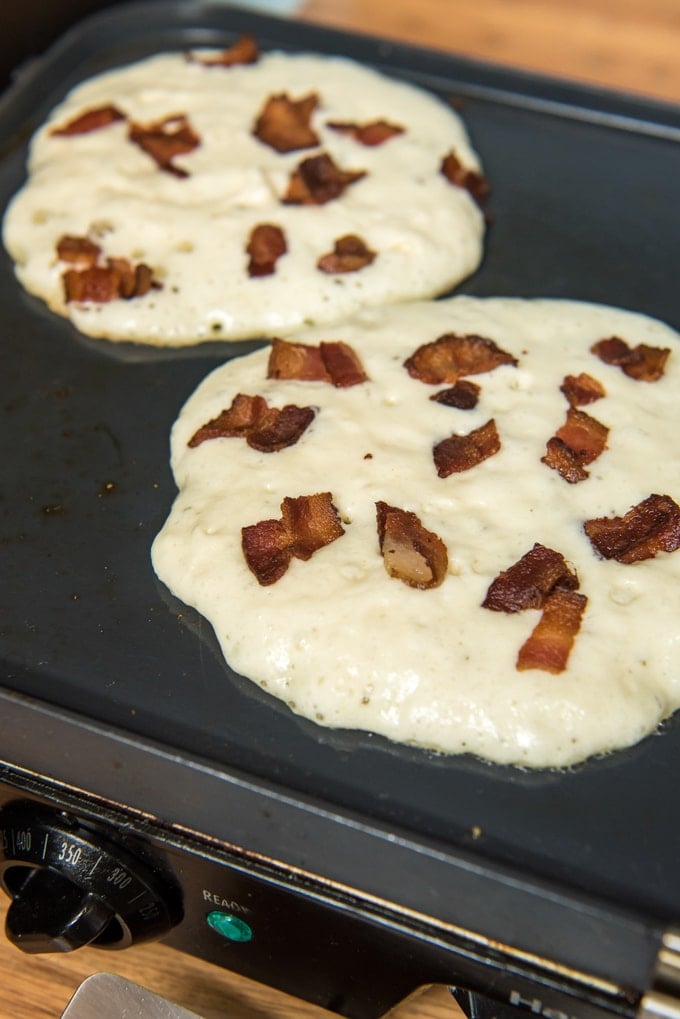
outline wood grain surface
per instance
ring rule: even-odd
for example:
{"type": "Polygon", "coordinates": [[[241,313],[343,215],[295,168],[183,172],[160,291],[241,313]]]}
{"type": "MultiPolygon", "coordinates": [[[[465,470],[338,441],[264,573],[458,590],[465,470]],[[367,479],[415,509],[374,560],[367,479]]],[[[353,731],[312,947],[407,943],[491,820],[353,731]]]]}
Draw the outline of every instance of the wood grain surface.
{"type": "MultiPolygon", "coordinates": [[[[364,31],[521,68],[532,69],[680,102],[680,3],[676,0],[472,0],[327,0],[305,0],[300,16],[327,25],[364,31]]],[[[329,1013],[287,997],[269,988],[159,945],[139,947],[115,954],[88,948],[66,956],[25,956],[0,937],[0,1019],[56,1019],[80,983],[91,974],[104,971],[120,974],[208,1019],[320,1019],[329,1013]]],[[[446,1019],[457,1013],[445,988],[430,988],[398,1009],[399,1019],[446,1019]]]]}
{"type": "Polygon", "coordinates": [[[579,80],[629,92],[637,92],[676,102],[680,101],[680,3],[676,0],[306,0],[301,7],[301,17],[331,26],[359,30],[501,64],[579,80]]]}

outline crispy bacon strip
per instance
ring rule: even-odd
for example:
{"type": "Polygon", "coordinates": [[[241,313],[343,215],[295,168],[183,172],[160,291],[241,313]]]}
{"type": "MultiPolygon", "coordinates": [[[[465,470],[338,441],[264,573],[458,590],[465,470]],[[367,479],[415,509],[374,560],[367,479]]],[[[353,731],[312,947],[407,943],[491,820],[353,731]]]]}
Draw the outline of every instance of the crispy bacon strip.
{"type": "Polygon", "coordinates": [[[360,236],[352,234],[348,234],[337,239],[334,243],[334,250],[320,257],[317,263],[317,268],[328,274],[343,274],[357,271],[372,263],[375,259],[376,253],[371,250],[360,236]]]}
{"type": "Polygon", "coordinates": [[[528,639],[520,649],[515,667],[520,671],[531,669],[538,669],[555,674],[561,673],[567,666],[569,656],[576,636],[580,628],[587,601],[585,596],[575,591],[556,591],[547,598],[544,604],[541,617],[528,639]]]}
{"type": "Polygon", "coordinates": [[[477,405],[481,388],[479,385],[466,379],[460,379],[453,386],[438,392],[430,396],[430,400],[458,409],[465,410],[473,409],[477,405]]]}
{"type": "Polygon", "coordinates": [[[255,38],[251,35],[246,34],[237,39],[233,44],[214,55],[197,54],[191,53],[187,55],[187,60],[194,63],[199,63],[205,67],[229,67],[237,65],[246,65],[255,63],[259,58],[259,48],[255,38]]]}
{"type": "Polygon", "coordinates": [[[361,124],[349,121],[328,121],[327,126],[333,130],[351,137],[359,143],[369,147],[378,146],[394,137],[404,133],[405,129],[400,125],[394,124],[382,119],[372,121],[361,124]]]}
{"type": "Polygon", "coordinates": [[[91,265],[83,269],[68,269],[62,277],[66,302],[89,303],[107,303],[118,298],[129,299],[146,295],[152,289],[159,289],[161,285],[154,280],[152,270],[144,262],[134,265],[125,258],[108,258],[104,264],[91,265]]]}
{"type": "Polygon", "coordinates": [[[439,536],[425,528],[416,514],[378,501],[376,507],[379,546],[387,573],[408,585],[422,590],[437,587],[443,582],[448,566],[448,555],[446,546],[439,536]]]}
{"type": "Polygon", "coordinates": [[[556,436],[552,436],[546,444],[546,453],[540,461],[552,469],[557,471],[564,480],[571,484],[578,483],[587,479],[590,475],[580,463],[578,456],[564,441],[556,436]]]}
{"type": "Polygon", "coordinates": [[[81,270],[67,270],[62,276],[64,291],[64,298],[67,303],[75,302],[80,303],[107,303],[119,297],[119,281],[116,273],[109,266],[91,266],[81,270]]]}
{"type": "Polygon", "coordinates": [[[160,289],[160,285],[155,282],[151,268],[144,263],[132,264],[127,258],[107,258],[107,266],[119,280],[118,288],[119,296],[125,299],[143,296],[152,289],[160,289]]]}
{"type": "Polygon", "coordinates": [[[250,277],[259,277],[274,274],[277,260],[287,252],[287,244],[284,232],[280,227],[274,224],[259,224],[252,229],[245,252],[249,255],[248,273],[250,277]]]}
{"type": "Polygon", "coordinates": [[[680,506],[668,495],[652,494],[629,510],[623,517],[604,517],[591,519],[584,522],[584,530],[596,552],[604,559],[615,559],[622,564],[631,564],[655,557],[660,552],[672,553],[680,547],[680,506]]]}
{"type": "Polygon", "coordinates": [[[88,109],[83,112],[70,121],[60,126],[55,127],[50,130],[50,136],[73,136],[85,134],[98,130],[125,119],[125,115],[113,105],[108,104],[99,107],[88,109]]]}
{"type": "Polygon", "coordinates": [[[330,491],[313,495],[294,498],[286,497],[281,506],[283,523],[291,537],[291,552],[297,558],[306,561],[318,550],[341,537],[345,532],[340,521],[339,513],[332,502],[332,496],[330,491]]]}
{"type": "Polygon", "coordinates": [[[488,197],[490,190],[488,181],[484,174],[476,170],[465,167],[454,152],[450,151],[442,160],[441,171],[448,181],[455,186],[463,188],[469,192],[478,205],[482,205],[488,197]]]}
{"type": "Polygon", "coordinates": [[[280,153],[284,153],[314,147],[319,144],[319,137],[311,126],[311,118],[318,104],[318,95],[313,92],[297,100],[293,100],[285,92],[269,96],[257,118],[252,133],[262,142],[280,153]]]}
{"type": "Polygon", "coordinates": [[[459,473],[469,470],[500,451],[500,440],[494,419],[490,419],[487,423],[465,435],[453,435],[436,444],[433,449],[433,455],[438,477],[445,478],[454,473],[459,473]]]}
{"type": "Polygon", "coordinates": [[[58,259],[80,269],[86,268],[95,265],[98,261],[101,254],[101,247],[85,236],[64,235],[58,240],[56,248],[58,259]]]}
{"type": "Polygon", "coordinates": [[[609,431],[607,427],[584,412],[574,408],[569,408],[565,422],[556,433],[557,437],[562,439],[579,457],[581,463],[591,463],[600,455],[606,446],[606,442],[609,431]]]}
{"type": "Polygon", "coordinates": [[[180,178],[185,178],[189,176],[187,171],[175,165],[173,161],[176,157],[190,153],[202,143],[200,137],[190,123],[186,114],[172,114],[158,121],[144,125],[135,123],[130,124],[128,134],[129,139],[153,159],[161,170],[180,178]]]}
{"type": "Polygon", "coordinates": [[[591,352],[606,364],[620,367],[627,376],[637,381],[655,382],[663,376],[666,362],[671,353],[670,348],[662,348],[639,344],[633,348],[624,340],[616,336],[600,340],[591,347],[591,352]]]}
{"type": "Polygon", "coordinates": [[[279,338],[273,338],[268,363],[267,378],[280,379],[292,379],[304,381],[317,381],[332,382],[330,375],[324,363],[319,346],[287,341],[279,338]]]}
{"type": "Polygon", "coordinates": [[[342,171],[327,153],[321,154],[304,159],[292,173],[287,190],[283,198],[284,204],[322,205],[340,197],[348,186],[361,179],[367,172],[363,170],[342,171]]]}
{"type": "Polygon", "coordinates": [[[577,589],[579,585],[578,577],[560,553],[536,542],[533,547],[508,569],[500,573],[492,582],[488,589],[482,606],[493,611],[514,613],[530,609],[541,609],[547,598],[556,591],[571,591],[577,589]]]}
{"type": "Polygon", "coordinates": [[[422,345],[403,363],[411,376],[427,384],[455,383],[461,377],[488,372],[501,365],[517,365],[517,359],[497,346],[493,340],[473,334],[463,335],[447,333],[430,343],[422,345]]]}
{"type": "Polygon", "coordinates": [[[242,549],[248,566],[262,586],[268,586],[279,580],[286,571],[293,557],[306,561],[318,550],[336,540],[345,533],[337,510],[332,501],[331,493],[325,492],[312,495],[285,498],[281,504],[281,518],[277,520],[266,520],[242,528],[242,549]]]}
{"type": "Polygon", "coordinates": [[[315,410],[310,407],[301,407],[291,404],[279,409],[271,408],[259,425],[250,432],[247,438],[248,445],[262,452],[274,452],[295,444],[313,420],[315,416],[315,410]]]}
{"type": "Polygon", "coordinates": [[[536,542],[531,549],[507,570],[500,573],[490,585],[482,605],[489,610],[515,613],[530,609],[542,609],[542,615],[529,638],[520,649],[516,664],[517,670],[540,669],[556,674],[564,670],[587,603],[586,597],[575,592],[579,585],[578,577],[559,553],[536,542]]]}
{"type": "Polygon", "coordinates": [[[365,382],[368,378],[359,358],[351,346],[340,341],[322,341],[318,346],[286,341],[276,337],[272,342],[267,373],[268,378],[327,382],[338,388],[345,388],[365,382]]]}
{"type": "Polygon", "coordinates": [[[358,356],[351,346],[341,341],[322,341],[319,346],[320,351],[323,362],[330,376],[333,385],[338,388],[347,388],[366,382],[368,377],[358,356]]]}
{"type": "Polygon", "coordinates": [[[238,393],[234,398],[230,407],[200,427],[188,441],[187,445],[191,448],[195,448],[205,441],[223,437],[246,437],[259,423],[269,408],[264,397],[258,395],[252,396],[238,393]]]}
{"type": "Polygon", "coordinates": [[[578,376],[566,375],[560,388],[571,407],[575,407],[587,405],[605,396],[606,392],[602,384],[596,379],[583,371],[578,376]]]}
{"type": "Polygon", "coordinates": [[[242,528],[242,550],[248,567],[262,586],[268,586],[278,581],[288,569],[292,556],[290,548],[290,537],[282,521],[275,519],[268,519],[242,528]]]}
{"type": "Polygon", "coordinates": [[[584,467],[599,457],[606,447],[609,429],[604,425],[581,410],[570,406],[564,423],[546,445],[546,453],[541,461],[556,471],[569,483],[576,483],[586,479],[589,475],[584,467]]]}
{"type": "Polygon", "coordinates": [[[129,299],[144,295],[152,289],[160,289],[160,284],[154,280],[152,270],[144,262],[135,265],[125,258],[113,257],[103,259],[100,247],[88,238],[74,235],[63,235],[56,244],[57,258],[71,267],[62,274],[65,298],[67,302],[105,303],[118,298],[129,299]]]}
{"type": "Polygon", "coordinates": [[[230,407],[200,427],[188,442],[188,447],[195,448],[205,441],[217,438],[243,437],[251,447],[263,452],[277,452],[296,443],[316,416],[313,408],[287,405],[282,408],[271,408],[263,397],[237,394],[230,407]]]}

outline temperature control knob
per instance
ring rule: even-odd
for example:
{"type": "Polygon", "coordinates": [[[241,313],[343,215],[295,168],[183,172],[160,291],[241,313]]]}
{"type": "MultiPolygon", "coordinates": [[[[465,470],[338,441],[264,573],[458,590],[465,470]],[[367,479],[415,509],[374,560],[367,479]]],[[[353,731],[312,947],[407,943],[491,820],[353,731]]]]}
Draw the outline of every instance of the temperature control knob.
{"type": "Polygon", "coordinates": [[[67,813],[26,800],[11,802],[0,811],[0,882],[12,900],[6,915],[6,933],[9,940],[27,953],[66,952],[88,945],[116,949],[160,937],[181,921],[180,893],[167,868],[143,846],[119,835],[113,839],[99,827],[67,813]]]}

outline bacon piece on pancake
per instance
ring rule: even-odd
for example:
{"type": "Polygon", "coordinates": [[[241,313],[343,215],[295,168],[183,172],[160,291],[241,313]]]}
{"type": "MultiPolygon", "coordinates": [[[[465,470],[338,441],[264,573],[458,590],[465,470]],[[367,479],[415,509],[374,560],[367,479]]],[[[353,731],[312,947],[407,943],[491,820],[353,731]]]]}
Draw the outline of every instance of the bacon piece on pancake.
{"type": "Polygon", "coordinates": [[[620,367],[627,376],[637,381],[655,382],[663,376],[666,362],[671,352],[669,348],[654,347],[644,344],[639,344],[633,348],[624,340],[616,336],[600,340],[591,347],[591,352],[606,364],[620,367]]]}
{"type": "Polygon", "coordinates": [[[447,180],[452,184],[468,191],[478,205],[482,205],[488,197],[490,190],[488,181],[484,174],[476,170],[465,167],[455,153],[451,150],[443,159],[441,165],[441,171],[447,180]]]}
{"type": "Polygon", "coordinates": [[[86,236],[64,235],[58,240],[56,248],[58,260],[80,269],[96,265],[101,254],[101,247],[86,236]]]}
{"type": "Polygon", "coordinates": [[[603,386],[598,380],[583,371],[578,376],[570,375],[565,376],[560,389],[566,398],[571,407],[577,407],[587,405],[605,396],[606,392],[603,386]]]}
{"type": "Polygon", "coordinates": [[[319,346],[322,359],[331,379],[333,385],[338,388],[347,388],[366,382],[368,377],[358,356],[351,346],[341,341],[322,341],[319,346]]]}
{"type": "Polygon", "coordinates": [[[252,396],[239,393],[234,398],[230,407],[200,427],[187,443],[190,448],[195,448],[203,442],[209,440],[222,437],[232,437],[247,436],[250,431],[257,426],[269,408],[264,397],[258,395],[252,396]]]}
{"type": "Polygon", "coordinates": [[[281,154],[317,146],[319,142],[318,136],[311,126],[311,118],[318,104],[318,95],[313,92],[296,100],[290,98],[286,92],[269,96],[256,119],[253,134],[262,142],[281,154]]]}
{"type": "Polygon", "coordinates": [[[328,274],[341,274],[355,272],[369,265],[375,260],[376,254],[366,244],[360,236],[353,234],[347,234],[337,239],[334,243],[334,250],[320,257],[317,263],[317,268],[328,274]]]}
{"type": "Polygon", "coordinates": [[[242,528],[242,549],[248,566],[262,586],[268,586],[279,580],[285,573],[293,557],[306,561],[317,551],[341,537],[345,532],[330,492],[311,495],[285,498],[281,504],[281,516],[279,520],[269,519],[242,528]]]}
{"type": "Polygon", "coordinates": [[[411,376],[427,384],[455,383],[462,377],[489,372],[502,365],[517,365],[517,359],[497,346],[493,340],[473,334],[463,335],[447,333],[432,342],[422,345],[403,363],[411,376]]]}
{"type": "Polygon", "coordinates": [[[481,387],[475,383],[465,379],[460,379],[453,386],[438,392],[430,396],[430,400],[440,403],[446,406],[458,409],[465,410],[473,409],[477,404],[481,387]]]}
{"type": "Polygon", "coordinates": [[[500,449],[500,440],[494,419],[490,419],[487,423],[465,435],[453,435],[436,444],[433,449],[434,462],[439,477],[445,478],[454,473],[460,473],[471,469],[497,453],[500,449]]]}
{"type": "Polygon", "coordinates": [[[540,461],[559,473],[562,478],[572,485],[588,479],[589,474],[581,464],[577,454],[560,438],[553,435],[546,444],[546,453],[540,461]]]}
{"type": "Polygon", "coordinates": [[[492,581],[482,605],[487,609],[509,613],[542,608],[547,597],[558,591],[571,591],[577,589],[579,584],[578,578],[560,553],[536,542],[533,547],[508,569],[502,572],[492,581]]]}
{"type": "Polygon", "coordinates": [[[351,346],[341,341],[323,341],[317,346],[275,338],[272,342],[268,365],[267,378],[294,379],[304,381],[321,381],[329,383],[338,388],[345,388],[365,382],[368,378],[359,358],[351,346]]]}
{"type": "Polygon", "coordinates": [[[546,454],[540,461],[559,473],[562,478],[571,484],[586,480],[589,475],[584,467],[599,457],[606,447],[609,429],[591,416],[580,410],[570,406],[564,423],[546,445],[546,454]]]}
{"type": "Polygon", "coordinates": [[[368,147],[374,147],[382,144],[394,137],[404,133],[405,129],[400,125],[391,123],[383,119],[379,119],[361,124],[349,121],[328,121],[326,126],[338,132],[351,137],[358,142],[368,147]]]}
{"type": "Polygon", "coordinates": [[[331,378],[322,359],[321,351],[319,346],[288,341],[278,338],[273,338],[268,363],[267,378],[282,379],[294,379],[304,381],[317,381],[332,382],[331,378]]]}
{"type": "Polygon", "coordinates": [[[268,519],[243,527],[241,532],[243,553],[248,567],[262,586],[268,586],[278,581],[288,569],[292,556],[290,548],[290,538],[282,521],[275,519],[268,519]]]}
{"type": "Polygon", "coordinates": [[[341,170],[326,152],[318,155],[309,157],[303,160],[292,173],[287,190],[282,200],[286,204],[322,205],[340,197],[348,186],[356,182],[366,175],[365,170],[347,171],[341,170]]]}
{"type": "Polygon", "coordinates": [[[62,277],[66,302],[89,303],[106,303],[119,298],[127,300],[145,295],[152,289],[159,289],[160,285],[154,280],[151,268],[143,262],[135,265],[125,258],[108,258],[104,263],[89,265],[82,269],[72,268],[63,273],[62,277]]]}
{"type": "Polygon", "coordinates": [[[194,448],[207,440],[218,438],[244,437],[251,447],[263,452],[275,452],[295,444],[315,418],[314,408],[287,405],[282,408],[269,407],[266,400],[259,395],[251,396],[238,393],[230,407],[199,428],[188,442],[189,447],[194,448]]]}
{"type": "Polygon", "coordinates": [[[340,521],[339,513],[332,502],[332,496],[329,492],[294,498],[286,497],[281,504],[283,523],[291,537],[291,551],[294,556],[306,561],[317,551],[342,536],[345,532],[340,521]]]}
{"type": "Polygon", "coordinates": [[[144,263],[132,264],[128,259],[116,257],[107,259],[107,267],[118,280],[118,295],[124,299],[143,296],[152,289],[157,289],[161,288],[154,280],[151,268],[144,263]]]}
{"type": "Polygon", "coordinates": [[[606,442],[609,431],[607,427],[584,412],[574,408],[570,408],[565,422],[556,433],[561,438],[573,449],[578,452],[584,463],[591,463],[600,455],[606,447],[606,442]]]}
{"type": "Polygon", "coordinates": [[[190,153],[200,145],[201,139],[185,114],[173,114],[154,122],[146,124],[131,123],[128,132],[129,140],[138,146],[155,161],[159,169],[180,178],[189,177],[188,171],[176,166],[173,161],[176,157],[190,153]]]}
{"type": "Polygon", "coordinates": [[[271,407],[259,425],[248,434],[247,441],[250,446],[262,452],[275,452],[292,445],[296,444],[315,416],[315,410],[310,407],[300,407],[296,405],[290,404],[279,409],[271,407]]]}
{"type": "Polygon", "coordinates": [[[576,636],[580,628],[587,601],[585,596],[575,591],[556,591],[545,600],[540,619],[527,640],[520,649],[516,663],[517,670],[539,669],[554,674],[558,674],[564,671],[576,636]]]}
{"type": "Polygon", "coordinates": [[[249,258],[248,273],[250,277],[259,277],[273,274],[275,270],[278,259],[287,252],[287,244],[284,232],[277,224],[259,224],[254,227],[250,235],[246,249],[249,258]]]}
{"type": "Polygon", "coordinates": [[[106,303],[119,297],[119,283],[118,276],[110,266],[104,265],[95,265],[79,270],[74,269],[68,270],[62,275],[65,301],[79,303],[106,303]]]}
{"type": "Polygon", "coordinates": [[[680,547],[680,508],[673,498],[667,495],[652,494],[629,510],[623,517],[595,518],[585,521],[584,530],[596,552],[604,559],[615,559],[622,564],[631,564],[655,557],[660,552],[672,553],[680,547]]]}
{"type": "Polygon", "coordinates": [[[564,670],[587,603],[587,598],[576,591],[579,585],[578,577],[560,553],[536,542],[531,549],[506,571],[502,571],[490,585],[482,605],[489,610],[511,613],[532,609],[542,610],[542,614],[531,635],[520,649],[516,663],[517,670],[539,669],[556,674],[564,670]]]}
{"type": "Polygon", "coordinates": [[[125,115],[112,104],[102,106],[85,110],[70,121],[63,125],[55,127],[50,130],[50,135],[57,136],[76,136],[93,132],[125,119],[125,115]]]}
{"type": "Polygon", "coordinates": [[[416,514],[378,501],[376,507],[379,544],[386,571],[389,575],[402,581],[409,586],[423,590],[439,586],[444,580],[448,565],[447,547],[438,535],[426,529],[416,514]]]}
{"type": "Polygon", "coordinates": [[[256,39],[251,35],[245,34],[238,38],[232,45],[213,55],[191,53],[186,56],[190,63],[198,63],[205,67],[230,67],[238,65],[246,65],[255,63],[259,58],[259,49],[256,39]]]}

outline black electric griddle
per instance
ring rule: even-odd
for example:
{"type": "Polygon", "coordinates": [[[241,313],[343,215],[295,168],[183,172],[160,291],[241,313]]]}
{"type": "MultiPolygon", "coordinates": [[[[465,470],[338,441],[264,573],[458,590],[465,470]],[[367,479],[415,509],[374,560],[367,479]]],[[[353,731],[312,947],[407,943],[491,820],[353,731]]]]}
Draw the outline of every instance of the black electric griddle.
{"type": "MultiPolygon", "coordinates": [[[[88,340],[21,290],[4,250],[0,254],[2,357],[0,372],[0,754],[6,788],[39,788],[53,802],[104,802],[167,833],[186,832],[248,860],[278,862],[286,873],[311,875],[318,885],[385,910],[477,947],[480,975],[489,964],[498,990],[475,986],[538,1013],[522,990],[503,989],[499,972],[546,972],[546,986],[567,985],[570,993],[628,1015],[651,985],[663,933],[680,923],[680,720],[674,718],[634,748],[563,771],[529,772],[402,747],[370,734],[327,730],[299,718],[224,665],[209,625],[160,586],[152,571],[149,549],[175,497],[168,452],[169,430],[184,400],[211,368],[254,344],[210,344],[174,352],[88,340]]],[[[225,45],[244,32],[255,33],[261,46],[344,54],[427,88],[459,106],[492,185],[486,254],[481,270],[457,289],[461,294],[572,298],[618,305],[680,325],[677,273],[680,232],[680,110],[672,106],[520,74],[436,53],[205,3],[176,1],[115,6],[74,26],[45,55],[25,66],[0,101],[0,208],[23,183],[28,137],[69,88],[92,73],[162,50],[225,45]]],[[[224,964],[267,980],[266,970],[230,958],[224,964]]],[[[167,940],[187,951],[202,952],[178,928],[167,940]]],[[[310,997],[336,1008],[316,990],[310,997]]]]}

